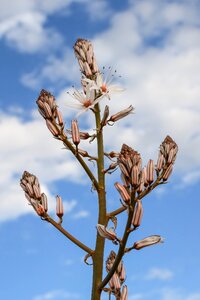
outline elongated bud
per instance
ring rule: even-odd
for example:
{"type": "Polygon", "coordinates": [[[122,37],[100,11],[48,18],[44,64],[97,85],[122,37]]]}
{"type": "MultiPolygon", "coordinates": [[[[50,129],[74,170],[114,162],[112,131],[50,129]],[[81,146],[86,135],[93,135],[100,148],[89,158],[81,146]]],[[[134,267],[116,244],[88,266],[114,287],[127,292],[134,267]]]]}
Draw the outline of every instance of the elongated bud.
{"type": "Polygon", "coordinates": [[[159,235],[154,235],[150,236],[134,243],[133,248],[137,250],[139,250],[145,247],[160,243],[163,243],[164,241],[164,239],[159,235]]]}
{"type": "Polygon", "coordinates": [[[59,109],[56,109],[56,113],[58,121],[59,126],[61,126],[61,128],[64,124],[62,113],[59,111],[57,110],[59,109]]]}
{"type": "Polygon", "coordinates": [[[46,119],[46,123],[47,127],[52,134],[53,135],[56,137],[59,135],[59,132],[55,125],[50,121],[51,120],[46,119]]]}
{"type": "Polygon", "coordinates": [[[162,181],[167,181],[172,172],[173,168],[173,164],[171,163],[167,168],[164,173],[162,179],[164,180],[162,181]]]}
{"type": "Polygon", "coordinates": [[[45,212],[49,211],[48,210],[48,201],[47,197],[45,193],[42,193],[41,195],[41,199],[42,205],[44,208],[45,212]]]}
{"type": "Polygon", "coordinates": [[[60,218],[62,218],[64,214],[64,211],[62,199],[61,197],[57,195],[56,198],[56,215],[60,218]]]}
{"type": "Polygon", "coordinates": [[[109,115],[109,107],[107,104],[105,107],[103,116],[101,122],[101,127],[102,127],[106,126],[108,117],[109,115]]]}
{"type": "Polygon", "coordinates": [[[128,300],[128,289],[126,285],[124,285],[122,289],[122,294],[121,292],[120,300],[128,300]]]}
{"type": "Polygon", "coordinates": [[[160,172],[164,165],[164,160],[165,162],[163,154],[159,153],[158,159],[157,162],[156,169],[159,173],[160,172]]]}
{"type": "Polygon", "coordinates": [[[117,274],[115,272],[110,280],[109,284],[110,284],[111,289],[116,291],[120,290],[121,286],[120,280],[117,274]]]}
{"type": "Polygon", "coordinates": [[[132,167],[131,176],[131,182],[133,187],[137,187],[139,183],[139,172],[138,167],[139,166],[135,165],[132,167]]]}
{"type": "Polygon", "coordinates": [[[143,208],[141,200],[138,200],[136,203],[134,211],[134,213],[132,221],[132,225],[135,227],[139,227],[141,223],[143,214],[143,208]]]}
{"type": "Polygon", "coordinates": [[[106,261],[106,271],[109,272],[110,271],[112,267],[116,257],[116,254],[112,249],[106,261]]]}
{"type": "Polygon", "coordinates": [[[114,184],[116,188],[120,194],[120,195],[122,199],[126,204],[130,204],[130,195],[124,186],[117,182],[114,184]]]}
{"type": "Polygon", "coordinates": [[[78,125],[78,121],[76,120],[72,120],[71,125],[72,137],[73,143],[77,146],[80,142],[80,134],[78,125]]]}
{"type": "Polygon", "coordinates": [[[125,117],[131,113],[132,113],[134,109],[132,105],[129,106],[129,107],[111,116],[109,120],[108,119],[108,123],[111,122],[113,123],[125,117]]]}
{"type": "Polygon", "coordinates": [[[104,238],[106,238],[113,241],[116,241],[116,237],[117,239],[116,233],[111,229],[113,228],[107,229],[104,225],[98,224],[97,225],[97,229],[99,234],[104,238]]]}
{"type": "Polygon", "coordinates": [[[147,181],[150,185],[154,180],[154,162],[151,158],[148,162],[147,167],[147,181]]]}
{"type": "Polygon", "coordinates": [[[121,262],[121,268],[120,272],[118,272],[120,281],[122,284],[125,280],[126,276],[125,268],[123,262],[121,262]]]}
{"type": "Polygon", "coordinates": [[[40,217],[44,216],[45,212],[45,211],[44,207],[40,204],[36,204],[38,205],[33,205],[35,209],[35,210],[39,216],[42,216],[40,217]]]}

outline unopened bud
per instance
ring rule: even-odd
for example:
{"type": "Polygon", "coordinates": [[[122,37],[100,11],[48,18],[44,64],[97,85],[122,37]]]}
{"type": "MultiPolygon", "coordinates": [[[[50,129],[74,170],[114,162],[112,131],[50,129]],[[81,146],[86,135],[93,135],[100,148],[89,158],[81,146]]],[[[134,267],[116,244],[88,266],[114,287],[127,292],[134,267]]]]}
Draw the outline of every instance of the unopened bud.
{"type": "Polygon", "coordinates": [[[147,181],[150,185],[154,180],[154,162],[151,158],[148,162],[147,167],[147,181]]]}
{"type": "Polygon", "coordinates": [[[99,224],[97,224],[97,228],[98,232],[100,235],[101,236],[104,238],[106,238],[113,241],[116,241],[117,235],[116,237],[116,233],[115,233],[112,228],[108,229],[103,225],[99,224]]]}
{"type": "Polygon", "coordinates": [[[135,164],[132,168],[131,175],[131,182],[133,187],[137,187],[139,183],[139,171],[137,166],[135,164]]]}
{"type": "Polygon", "coordinates": [[[62,199],[61,197],[57,195],[56,198],[56,215],[60,218],[62,218],[64,214],[64,211],[62,199]]]}
{"type": "Polygon", "coordinates": [[[164,241],[164,239],[159,235],[153,235],[151,236],[150,236],[134,243],[133,248],[137,250],[139,250],[145,247],[153,245],[159,243],[163,243],[164,241]]]}
{"type": "Polygon", "coordinates": [[[78,124],[77,120],[72,120],[71,125],[72,137],[73,143],[77,146],[80,142],[80,136],[78,124]]]}
{"type": "Polygon", "coordinates": [[[50,121],[51,120],[46,119],[46,123],[47,127],[52,134],[57,137],[59,134],[59,132],[55,125],[50,121]]]}
{"type": "Polygon", "coordinates": [[[110,280],[109,284],[111,289],[116,291],[120,290],[121,286],[121,284],[118,276],[115,272],[110,280]]]}
{"type": "Polygon", "coordinates": [[[124,186],[117,182],[114,184],[116,188],[120,194],[120,195],[122,199],[126,204],[130,204],[130,195],[127,190],[124,186]]]}
{"type": "Polygon", "coordinates": [[[120,300],[128,300],[128,289],[126,285],[124,285],[122,289],[122,294],[121,292],[120,300]]]}
{"type": "Polygon", "coordinates": [[[63,117],[62,118],[62,113],[60,111],[56,110],[56,113],[59,126],[61,126],[61,128],[64,124],[63,117]]]}
{"type": "Polygon", "coordinates": [[[49,211],[48,210],[48,201],[47,197],[45,193],[42,193],[41,195],[41,199],[42,205],[44,208],[45,212],[49,211]]]}
{"type": "Polygon", "coordinates": [[[167,168],[164,173],[162,179],[164,180],[162,181],[167,181],[172,172],[173,168],[173,164],[171,163],[167,168]]]}
{"type": "Polygon", "coordinates": [[[141,226],[140,225],[142,220],[143,212],[143,208],[142,203],[139,199],[136,203],[134,211],[134,213],[132,221],[132,225],[135,227],[141,226]]]}
{"type": "Polygon", "coordinates": [[[163,154],[159,153],[158,159],[157,162],[156,169],[158,172],[163,168],[164,162],[164,158],[163,154]]]}
{"type": "Polygon", "coordinates": [[[39,216],[43,216],[45,213],[44,207],[40,204],[36,204],[38,205],[33,205],[35,209],[35,210],[39,216]]]}
{"type": "Polygon", "coordinates": [[[125,281],[126,275],[125,268],[123,262],[121,262],[121,269],[119,273],[119,278],[121,283],[123,283],[125,281]]]}
{"type": "Polygon", "coordinates": [[[110,122],[115,122],[125,117],[131,113],[132,113],[134,109],[132,105],[129,106],[129,107],[111,116],[109,120],[107,121],[110,122]]]}

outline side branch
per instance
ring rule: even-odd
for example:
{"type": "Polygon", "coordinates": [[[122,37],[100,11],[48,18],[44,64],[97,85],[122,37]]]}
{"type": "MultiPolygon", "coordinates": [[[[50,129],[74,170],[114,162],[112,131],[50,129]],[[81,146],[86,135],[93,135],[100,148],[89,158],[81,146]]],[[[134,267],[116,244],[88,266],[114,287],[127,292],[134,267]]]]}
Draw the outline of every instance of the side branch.
{"type": "Polygon", "coordinates": [[[92,256],[94,253],[94,251],[81,242],[72,235],[67,231],[59,224],[48,215],[46,216],[48,217],[44,217],[46,218],[44,219],[50,223],[66,237],[79,247],[86,252],[92,256]]]}

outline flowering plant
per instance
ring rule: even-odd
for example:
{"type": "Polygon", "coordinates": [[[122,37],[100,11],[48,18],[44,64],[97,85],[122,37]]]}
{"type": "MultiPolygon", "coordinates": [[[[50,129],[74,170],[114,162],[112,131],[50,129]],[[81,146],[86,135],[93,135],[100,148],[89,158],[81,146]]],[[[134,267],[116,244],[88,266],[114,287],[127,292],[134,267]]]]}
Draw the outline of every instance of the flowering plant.
{"type": "Polygon", "coordinates": [[[160,146],[157,163],[150,159],[145,167],[142,166],[142,162],[141,155],[128,145],[123,144],[119,152],[104,153],[104,131],[107,125],[113,124],[119,120],[130,115],[133,111],[132,105],[115,114],[110,116],[108,104],[105,106],[102,114],[100,109],[101,99],[105,96],[109,101],[112,93],[122,91],[122,88],[110,84],[110,79],[104,79],[97,65],[91,42],[83,39],[78,39],[74,46],[74,51],[80,67],[81,74],[82,92],[75,90],[73,96],[79,103],[68,105],[80,109],[79,115],[84,112],[89,111],[94,114],[96,122],[96,130],[93,135],[79,130],[78,119],[71,120],[71,129],[66,129],[64,121],[55,99],[48,91],[42,90],[36,102],[40,113],[44,119],[49,130],[54,138],[62,142],[65,146],[74,156],[80,164],[91,181],[93,187],[97,195],[98,201],[98,212],[96,244],[94,249],[84,244],[61,226],[64,213],[62,198],[59,196],[56,197],[56,213],[58,217],[58,221],[54,220],[48,213],[48,200],[46,195],[41,192],[40,184],[36,176],[26,171],[23,174],[20,183],[22,188],[29,203],[41,219],[50,223],[65,236],[84,251],[86,252],[85,261],[88,265],[88,258],[91,257],[92,261],[93,272],[91,300],[100,300],[103,291],[107,293],[110,300],[112,296],[118,300],[128,300],[128,288],[125,282],[126,277],[123,257],[128,252],[163,242],[163,238],[159,235],[152,235],[128,245],[130,235],[141,225],[143,214],[143,208],[142,199],[159,185],[166,183],[172,171],[178,149],[177,145],[170,136],[166,137],[160,146]],[[114,185],[120,196],[121,200],[120,206],[116,210],[108,212],[107,208],[105,176],[117,168],[120,170],[122,183],[116,182],[114,185]],[[79,148],[82,139],[97,143],[97,156],[93,156],[86,151],[79,148]],[[127,218],[123,233],[120,238],[117,233],[117,216],[125,211],[127,212],[127,218]],[[106,239],[115,245],[116,251],[112,250],[105,262],[105,267],[108,274],[103,278],[104,255],[105,243],[106,239]],[[94,160],[97,170],[96,175],[92,172],[86,160],[94,160]],[[113,160],[112,162],[106,169],[104,159],[106,157],[113,160]],[[109,221],[113,222],[114,228],[108,228],[109,221]]]}

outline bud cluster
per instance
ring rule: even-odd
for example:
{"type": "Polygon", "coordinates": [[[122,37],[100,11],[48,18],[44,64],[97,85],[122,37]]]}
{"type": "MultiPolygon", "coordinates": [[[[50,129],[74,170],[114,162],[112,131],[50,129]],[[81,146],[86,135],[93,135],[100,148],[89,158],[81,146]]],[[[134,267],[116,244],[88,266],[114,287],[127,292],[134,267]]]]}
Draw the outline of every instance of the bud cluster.
{"type": "Polygon", "coordinates": [[[62,132],[63,134],[64,124],[61,112],[58,109],[54,96],[52,95],[47,91],[43,90],[41,90],[40,94],[36,102],[38,106],[38,109],[41,115],[42,115],[46,122],[47,127],[54,137],[58,137],[62,132]]]}
{"type": "MultiPolygon", "coordinates": [[[[120,262],[116,270],[110,280],[109,283],[111,293],[118,297],[120,300],[124,300],[127,299],[128,295],[127,286],[122,286],[125,280],[126,275],[124,266],[123,261],[120,261],[120,262]]],[[[116,257],[116,253],[113,251],[111,251],[106,261],[106,271],[109,272],[113,266],[116,257]]]]}
{"type": "Polygon", "coordinates": [[[90,78],[96,77],[96,75],[99,71],[94,54],[93,47],[90,41],[83,39],[78,39],[75,44],[74,47],[74,51],[80,67],[80,69],[82,73],[85,77],[90,78]]]}
{"type": "Polygon", "coordinates": [[[24,172],[20,181],[20,184],[25,193],[25,195],[27,199],[34,209],[39,216],[44,217],[48,209],[47,197],[46,196],[44,193],[41,193],[40,185],[38,179],[35,175],[28,173],[30,172],[25,171],[24,172]]]}

